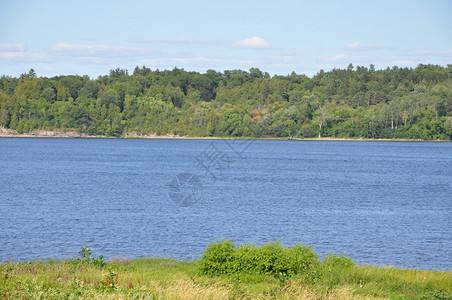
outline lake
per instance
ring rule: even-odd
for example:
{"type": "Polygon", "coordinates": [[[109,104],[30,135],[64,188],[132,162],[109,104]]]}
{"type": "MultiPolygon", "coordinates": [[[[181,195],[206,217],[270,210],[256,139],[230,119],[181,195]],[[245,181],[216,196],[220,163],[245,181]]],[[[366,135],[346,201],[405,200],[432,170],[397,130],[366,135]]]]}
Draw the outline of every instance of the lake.
{"type": "Polygon", "coordinates": [[[89,245],[95,256],[116,257],[164,256],[180,259],[196,259],[210,242],[228,238],[238,243],[262,243],[279,240],[287,247],[296,243],[312,245],[317,253],[324,255],[330,252],[345,253],[359,263],[383,266],[392,265],[403,268],[452,270],[452,143],[418,142],[229,140],[145,139],[74,139],[0,138],[0,261],[76,257],[82,246],[89,245]]]}

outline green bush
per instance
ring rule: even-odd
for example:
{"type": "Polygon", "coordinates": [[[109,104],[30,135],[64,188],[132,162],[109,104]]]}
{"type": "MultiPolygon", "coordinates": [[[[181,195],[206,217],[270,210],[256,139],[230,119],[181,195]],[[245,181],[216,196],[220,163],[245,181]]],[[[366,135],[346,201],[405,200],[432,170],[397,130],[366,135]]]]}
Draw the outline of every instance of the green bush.
{"type": "Polygon", "coordinates": [[[232,271],[238,273],[254,273],[258,266],[258,248],[251,244],[245,244],[240,247],[234,249],[233,258],[232,271]]]}
{"type": "Polygon", "coordinates": [[[419,299],[426,300],[448,300],[452,299],[452,296],[446,295],[448,294],[440,290],[436,290],[434,291],[433,291],[425,293],[419,297],[419,299]]]}
{"type": "Polygon", "coordinates": [[[355,266],[352,258],[347,257],[343,254],[337,254],[329,253],[323,261],[319,272],[322,273],[318,276],[322,277],[323,283],[331,288],[337,285],[343,284],[345,282],[350,281],[360,282],[361,278],[357,280],[352,279],[349,277],[352,273],[351,268],[355,266]]]}
{"type": "Polygon", "coordinates": [[[301,245],[297,244],[292,247],[283,247],[280,242],[270,242],[262,246],[258,246],[251,244],[245,244],[235,248],[235,243],[226,240],[214,243],[208,246],[201,257],[200,264],[200,274],[216,275],[259,274],[269,275],[281,278],[291,277],[301,275],[313,276],[316,272],[317,267],[320,265],[320,260],[311,247],[301,245]]]}
{"type": "Polygon", "coordinates": [[[208,246],[203,253],[202,258],[200,262],[201,268],[201,273],[206,274],[215,275],[228,274],[232,272],[231,268],[231,264],[233,260],[233,255],[235,244],[231,241],[224,240],[224,241],[213,243],[208,246]]]}
{"type": "Polygon", "coordinates": [[[324,259],[324,263],[326,267],[332,268],[336,267],[341,268],[347,268],[351,267],[355,265],[352,258],[347,257],[343,254],[337,255],[338,254],[329,253],[327,257],[324,259]]]}
{"type": "Polygon", "coordinates": [[[99,258],[91,256],[92,252],[87,246],[84,246],[79,252],[79,257],[80,255],[79,261],[92,264],[95,266],[101,267],[105,266],[106,262],[104,260],[103,255],[99,255],[101,256],[99,258]]]}

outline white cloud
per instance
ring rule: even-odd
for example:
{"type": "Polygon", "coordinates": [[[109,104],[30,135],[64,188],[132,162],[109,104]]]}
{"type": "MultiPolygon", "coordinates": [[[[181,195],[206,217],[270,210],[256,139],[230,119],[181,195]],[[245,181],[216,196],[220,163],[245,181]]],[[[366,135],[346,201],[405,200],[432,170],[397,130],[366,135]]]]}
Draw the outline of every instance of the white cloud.
{"type": "Polygon", "coordinates": [[[3,60],[13,60],[26,57],[24,52],[16,52],[4,51],[0,51],[0,59],[3,60]]]}
{"type": "Polygon", "coordinates": [[[82,38],[79,40],[86,42],[92,42],[96,41],[96,39],[91,37],[85,37],[87,38],[82,38]]]}
{"type": "Polygon", "coordinates": [[[276,56],[265,56],[260,58],[260,61],[271,64],[291,64],[296,62],[297,60],[297,58],[295,56],[291,55],[278,55],[276,56]]]}
{"type": "Polygon", "coordinates": [[[444,51],[440,51],[440,55],[443,56],[449,57],[452,56],[452,50],[442,50],[444,51]]]}
{"type": "Polygon", "coordinates": [[[422,63],[422,61],[418,60],[413,60],[401,58],[402,59],[396,59],[390,60],[392,59],[387,59],[388,62],[387,65],[392,65],[401,67],[404,66],[415,67],[420,63],[422,63]]]}
{"type": "Polygon", "coordinates": [[[39,68],[41,69],[40,70],[48,72],[52,72],[56,70],[55,69],[54,67],[47,66],[43,66],[39,68]]]}
{"type": "Polygon", "coordinates": [[[256,63],[252,60],[242,59],[243,60],[239,60],[236,62],[240,65],[246,65],[246,66],[255,64],[256,63]]]}
{"type": "Polygon", "coordinates": [[[345,47],[349,50],[366,51],[375,50],[379,50],[384,48],[373,43],[367,43],[367,44],[360,42],[355,42],[350,44],[349,44],[345,47]]]}
{"type": "Polygon", "coordinates": [[[23,43],[16,43],[14,44],[0,44],[0,60],[6,61],[19,62],[47,62],[51,59],[46,55],[41,54],[37,53],[27,53],[26,49],[26,45],[23,43]]]}
{"type": "Polygon", "coordinates": [[[181,38],[177,39],[156,39],[140,38],[142,39],[137,39],[131,40],[131,42],[138,43],[145,43],[166,44],[182,44],[186,45],[195,44],[213,44],[215,43],[208,40],[197,40],[181,38]]]}
{"type": "Polygon", "coordinates": [[[32,53],[28,55],[27,56],[27,60],[33,62],[49,62],[53,61],[53,58],[47,55],[43,54],[36,53],[32,53]]]}
{"type": "Polygon", "coordinates": [[[103,64],[107,63],[107,60],[103,58],[99,57],[80,57],[76,59],[76,60],[81,63],[96,64],[103,64]]]}
{"type": "Polygon", "coordinates": [[[233,44],[234,49],[235,48],[250,49],[269,49],[271,48],[271,44],[267,41],[264,39],[260,37],[255,36],[253,37],[242,40],[240,40],[233,44]]]}
{"type": "Polygon", "coordinates": [[[452,50],[433,51],[425,49],[404,49],[387,47],[382,50],[393,50],[391,51],[384,51],[380,53],[353,52],[353,54],[345,52],[326,57],[320,57],[316,60],[323,69],[342,68],[346,68],[349,63],[355,65],[368,66],[372,64],[381,69],[394,66],[405,67],[415,67],[419,64],[430,64],[447,65],[450,61],[450,57],[452,57],[452,50]]]}
{"type": "Polygon", "coordinates": [[[425,50],[412,50],[408,52],[407,53],[407,54],[412,55],[420,55],[422,56],[427,55],[431,55],[432,53],[431,51],[425,50]]]}
{"type": "Polygon", "coordinates": [[[331,62],[346,61],[344,60],[350,59],[350,57],[346,55],[342,54],[337,54],[333,56],[331,56],[326,58],[326,61],[331,62]]]}
{"type": "Polygon", "coordinates": [[[8,44],[4,44],[0,43],[0,51],[15,52],[21,52],[25,51],[26,47],[27,46],[23,43],[8,44]]]}
{"type": "Polygon", "coordinates": [[[296,66],[296,64],[284,63],[278,63],[274,64],[270,64],[270,67],[278,69],[290,70],[294,71],[294,69],[296,66]]]}
{"type": "Polygon", "coordinates": [[[50,52],[52,52],[56,54],[77,56],[88,57],[100,55],[107,56],[139,55],[146,53],[145,49],[141,48],[129,47],[120,47],[103,45],[71,44],[61,42],[61,43],[56,44],[49,47],[50,52]]]}
{"type": "Polygon", "coordinates": [[[218,60],[210,58],[204,57],[194,57],[192,58],[172,58],[171,60],[178,63],[189,64],[207,64],[214,63],[218,62],[218,60]]]}
{"type": "Polygon", "coordinates": [[[25,52],[26,48],[25,44],[23,43],[6,44],[0,43],[0,60],[8,60],[6,61],[21,59],[25,58],[26,56],[25,52]]]}
{"type": "Polygon", "coordinates": [[[221,60],[213,58],[205,57],[190,57],[175,56],[171,57],[158,57],[150,59],[144,59],[139,62],[146,65],[163,66],[169,68],[176,66],[179,67],[185,67],[187,66],[198,67],[202,66],[209,67],[218,65],[221,61],[221,60]]]}

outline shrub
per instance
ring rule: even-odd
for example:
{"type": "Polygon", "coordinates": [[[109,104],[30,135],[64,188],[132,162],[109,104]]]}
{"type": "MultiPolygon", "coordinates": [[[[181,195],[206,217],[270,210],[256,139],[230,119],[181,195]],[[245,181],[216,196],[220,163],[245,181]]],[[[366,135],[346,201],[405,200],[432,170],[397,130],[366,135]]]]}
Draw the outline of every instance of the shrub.
{"type": "MultiPolygon", "coordinates": [[[[351,274],[351,269],[355,264],[352,258],[347,257],[343,254],[334,254],[330,253],[323,261],[321,269],[321,275],[325,283],[331,288],[339,284],[343,283],[347,281],[347,277],[351,274]]],[[[362,278],[359,279],[362,280],[362,278]]]]}
{"type": "Polygon", "coordinates": [[[103,258],[103,254],[102,256],[101,254],[99,258],[91,256],[92,252],[87,246],[84,246],[79,252],[79,256],[80,256],[79,260],[85,263],[89,263],[94,265],[95,266],[101,267],[105,266],[106,263],[103,258]]]}
{"type": "Polygon", "coordinates": [[[233,259],[233,255],[235,244],[231,241],[224,240],[224,241],[213,243],[208,246],[205,250],[203,254],[200,262],[201,266],[201,273],[203,274],[216,275],[227,274],[231,273],[231,263],[233,259]]]}
{"type": "Polygon", "coordinates": [[[332,268],[336,267],[341,268],[347,268],[351,267],[355,265],[352,258],[347,257],[343,254],[337,255],[338,254],[329,253],[327,257],[325,258],[324,263],[326,267],[332,268]]]}
{"type": "Polygon", "coordinates": [[[446,295],[448,294],[440,290],[436,290],[434,291],[433,291],[425,293],[419,297],[419,299],[426,300],[451,300],[452,298],[452,296],[446,295]]]}
{"type": "Polygon", "coordinates": [[[245,244],[236,248],[234,243],[230,241],[225,240],[209,245],[206,249],[203,254],[200,261],[200,274],[217,275],[256,274],[271,275],[280,278],[292,277],[298,275],[303,275],[312,276],[316,271],[317,266],[320,264],[320,260],[311,247],[301,245],[297,244],[292,247],[283,247],[280,242],[270,242],[262,246],[258,246],[251,244],[245,244]]]}
{"type": "Polygon", "coordinates": [[[259,264],[258,257],[258,248],[251,244],[245,244],[240,247],[234,249],[233,258],[232,271],[238,273],[254,273],[257,268],[259,264]]]}

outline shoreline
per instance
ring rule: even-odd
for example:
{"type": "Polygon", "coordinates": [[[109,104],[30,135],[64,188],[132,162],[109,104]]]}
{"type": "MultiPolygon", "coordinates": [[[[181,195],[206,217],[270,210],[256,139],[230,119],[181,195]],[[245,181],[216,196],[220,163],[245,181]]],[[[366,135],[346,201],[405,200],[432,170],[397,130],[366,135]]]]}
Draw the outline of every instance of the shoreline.
{"type": "MultiPolygon", "coordinates": [[[[196,258],[192,257],[180,258],[169,256],[143,256],[128,256],[120,257],[122,256],[103,257],[104,262],[127,261],[154,260],[167,260],[176,261],[182,263],[197,263],[201,259],[201,255],[196,258]]],[[[432,272],[447,273],[452,273],[452,268],[430,268],[398,266],[391,264],[384,265],[386,264],[360,263],[353,263],[357,267],[379,269],[388,269],[404,271],[432,272]]],[[[0,264],[24,264],[62,262],[68,262],[80,260],[80,257],[74,256],[51,257],[42,257],[30,259],[14,259],[0,260],[0,264]]],[[[326,254],[323,259],[327,257],[326,254]]]]}
{"type": "Polygon", "coordinates": [[[314,267],[293,275],[282,274],[278,275],[255,272],[217,275],[202,272],[200,261],[182,261],[169,258],[140,258],[136,259],[116,258],[106,261],[101,258],[91,256],[89,251],[88,256],[70,260],[56,260],[20,263],[0,263],[0,273],[3,277],[0,281],[0,296],[13,299],[33,299],[37,298],[52,299],[70,298],[127,299],[131,298],[152,299],[267,299],[291,299],[449,299],[452,295],[452,273],[443,271],[408,269],[341,264],[342,259],[328,263],[323,262],[314,267]],[[310,272],[315,269],[315,273],[310,272]]]}
{"type": "Polygon", "coordinates": [[[396,142],[452,142],[448,140],[434,140],[412,139],[380,139],[358,138],[340,138],[332,137],[310,138],[273,137],[261,137],[257,138],[253,137],[200,137],[171,135],[139,135],[135,133],[127,133],[124,135],[119,137],[100,135],[90,135],[73,131],[62,131],[40,130],[36,130],[26,133],[18,133],[17,131],[0,127],[0,138],[71,138],[94,139],[175,139],[198,140],[217,140],[224,139],[259,140],[271,140],[294,141],[373,141],[396,142]]]}

